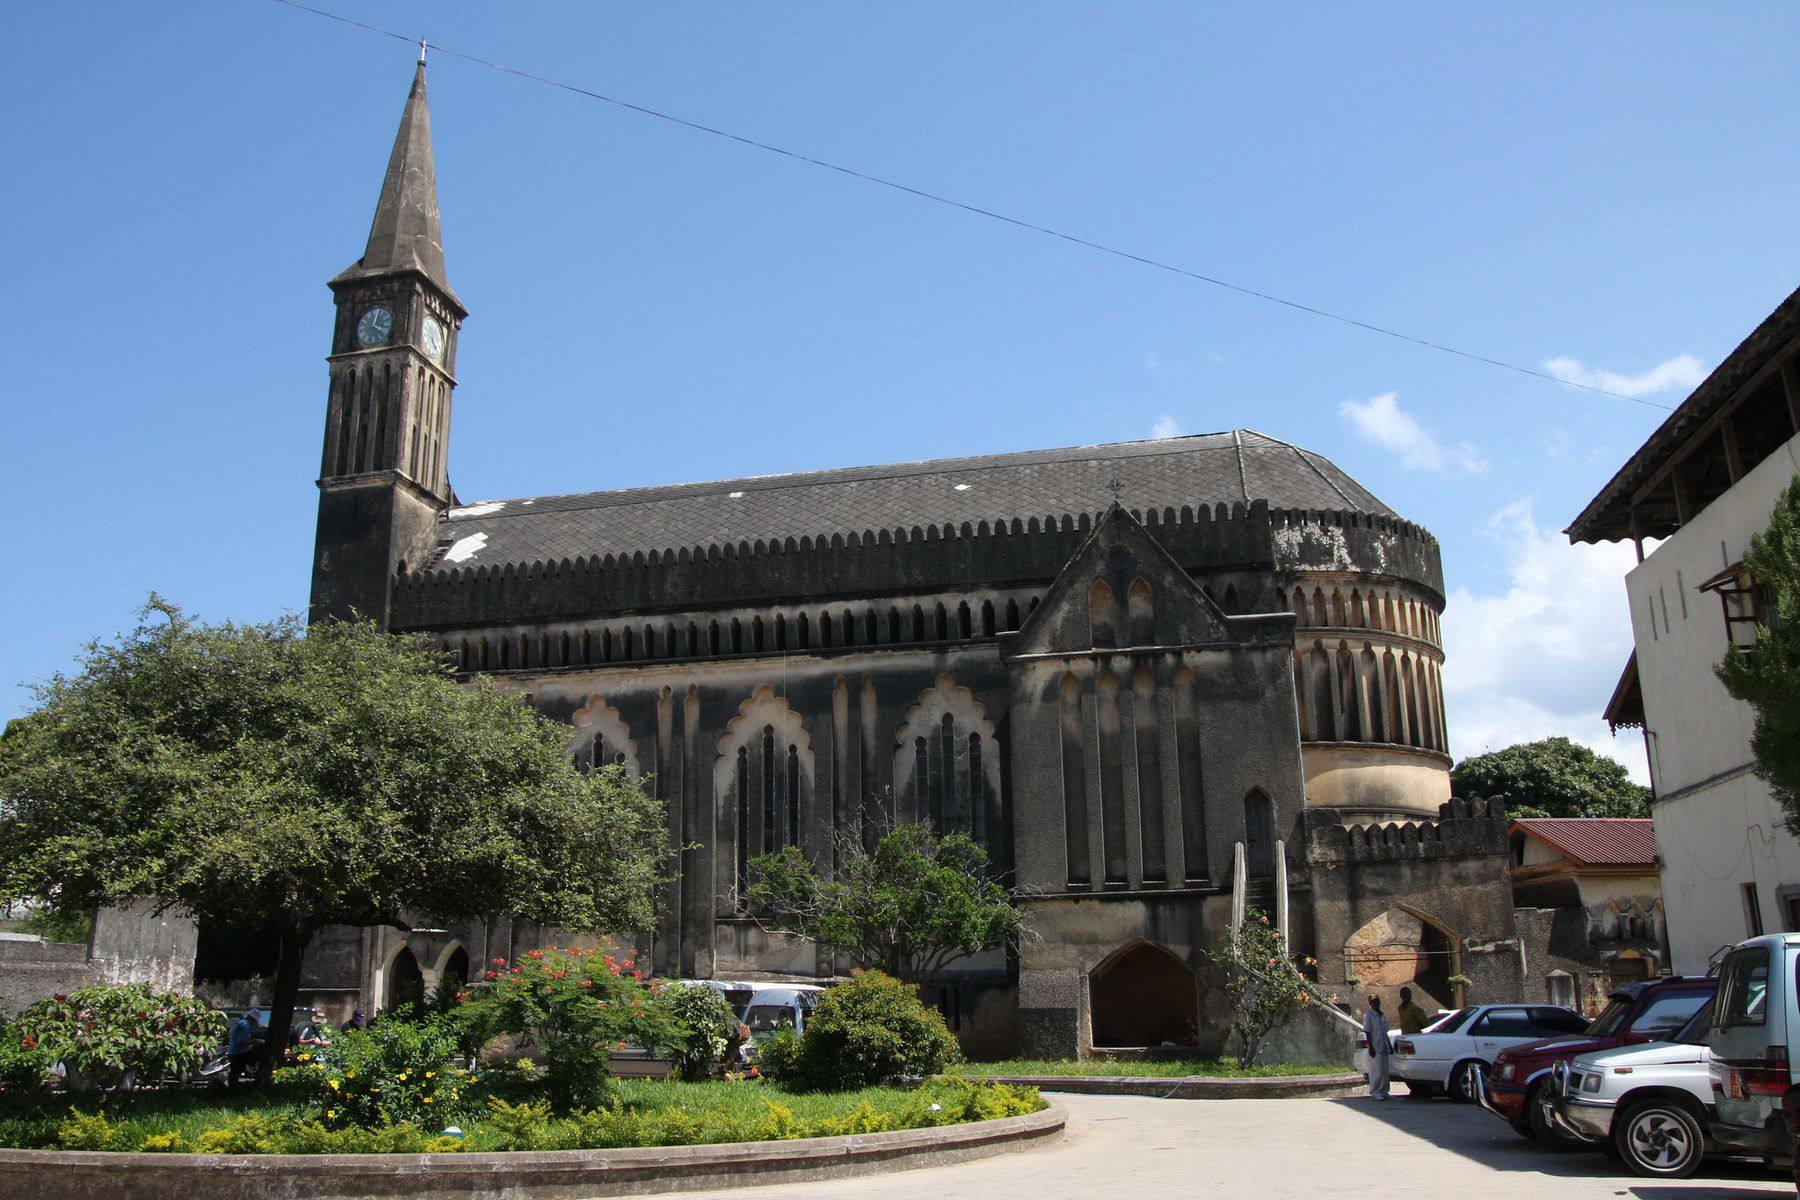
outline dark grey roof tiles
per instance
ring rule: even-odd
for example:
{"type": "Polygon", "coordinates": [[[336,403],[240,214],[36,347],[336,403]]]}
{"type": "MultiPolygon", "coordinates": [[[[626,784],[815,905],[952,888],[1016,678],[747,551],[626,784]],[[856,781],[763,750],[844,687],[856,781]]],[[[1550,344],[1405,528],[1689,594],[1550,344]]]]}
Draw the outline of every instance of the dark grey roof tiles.
{"type": "Polygon", "coordinates": [[[1265,499],[1272,508],[1343,510],[1392,517],[1393,511],[1328,460],[1258,432],[1236,431],[1165,439],[548,497],[467,504],[449,511],[439,534],[445,543],[432,567],[491,566],[860,532],[871,530],[1099,513],[1112,501],[1115,479],[1121,504],[1138,510],[1209,506],[1265,499]]]}

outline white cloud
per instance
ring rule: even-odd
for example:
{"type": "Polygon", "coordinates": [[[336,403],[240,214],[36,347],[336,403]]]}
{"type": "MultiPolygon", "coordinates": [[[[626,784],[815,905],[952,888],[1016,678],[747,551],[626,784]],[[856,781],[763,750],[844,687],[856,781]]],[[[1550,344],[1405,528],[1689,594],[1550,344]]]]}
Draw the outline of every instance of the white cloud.
{"type": "Polygon", "coordinates": [[[1163,414],[1157,418],[1152,428],[1151,437],[1157,439],[1178,437],[1183,435],[1185,431],[1179,419],[1171,414],[1163,414]]]}
{"type": "Polygon", "coordinates": [[[1623,579],[1636,560],[1629,544],[1570,545],[1563,535],[1537,525],[1530,500],[1518,500],[1491,517],[1484,532],[1505,557],[1509,585],[1499,594],[1477,595],[1462,587],[1451,592],[1443,618],[1446,706],[1452,751],[1458,759],[1521,742],[1561,734],[1625,763],[1637,781],[1648,782],[1642,739],[1631,730],[1612,736],[1600,715],[1633,648],[1623,579]]]}
{"type": "Polygon", "coordinates": [[[1475,474],[1485,474],[1489,464],[1468,441],[1452,444],[1442,443],[1400,406],[1397,393],[1388,391],[1362,402],[1347,399],[1339,405],[1339,414],[1350,422],[1359,436],[1394,453],[1404,468],[1442,473],[1453,470],[1475,474]]]}
{"type": "Polygon", "coordinates": [[[1150,373],[1160,373],[1162,362],[1155,349],[1147,351],[1142,361],[1143,368],[1150,373]]]}
{"type": "Polygon", "coordinates": [[[1567,383],[1599,388],[1633,398],[1638,398],[1670,391],[1689,392],[1705,379],[1708,372],[1700,361],[1691,355],[1681,353],[1637,374],[1628,375],[1589,366],[1572,357],[1561,356],[1544,361],[1543,368],[1556,378],[1567,383]]]}

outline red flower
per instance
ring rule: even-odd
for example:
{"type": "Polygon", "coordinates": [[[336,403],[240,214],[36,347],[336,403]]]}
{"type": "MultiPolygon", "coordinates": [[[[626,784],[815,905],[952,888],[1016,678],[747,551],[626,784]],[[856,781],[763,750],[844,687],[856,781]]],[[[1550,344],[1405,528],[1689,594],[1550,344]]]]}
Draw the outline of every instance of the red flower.
{"type": "Polygon", "coordinates": [[[54,995],[54,1000],[61,1002],[66,1002],[68,999],[68,995],[64,993],[58,993],[54,995]]]}
{"type": "Polygon", "coordinates": [[[22,1049],[27,1050],[32,1050],[36,1049],[38,1044],[36,1038],[31,1035],[25,1035],[22,1039],[20,1044],[22,1049]]]}
{"type": "Polygon", "coordinates": [[[580,982],[580,987],[591,990],[594,986],[592,980],[584,980],[580,982]]]}
{"type": "Polygon", "coordinates": [[[527,958],[535,960],[542,960],[545,956],[541,950],[534,950],[527,953],[527,958]]]}
{"type": "Polygon", "coordinates": [[[496,980],[499,976],[498,972],[491,970],[484,971],[484,980],[489,981],[496,980]]]}
{"type": "Polygon", "coordinates": [[[492,965],[499,966],[504,966],[507,960],[503,957],[495,957],[490,960],[492,965]]]}

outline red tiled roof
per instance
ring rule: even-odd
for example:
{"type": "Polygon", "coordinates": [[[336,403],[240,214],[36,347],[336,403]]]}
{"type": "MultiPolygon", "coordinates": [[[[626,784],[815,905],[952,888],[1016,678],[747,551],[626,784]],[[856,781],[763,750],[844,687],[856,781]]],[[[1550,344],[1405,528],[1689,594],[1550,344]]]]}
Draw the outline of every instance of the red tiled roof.
{"type": "Polygon", "coordinates": [[[1654,867],[1657,858],[1652,819],[1610,818],[1521,818],[1512,821],[1512,828],[1537,838],[1559,854],[1581,866],[1631,866],[1654,867]]]}

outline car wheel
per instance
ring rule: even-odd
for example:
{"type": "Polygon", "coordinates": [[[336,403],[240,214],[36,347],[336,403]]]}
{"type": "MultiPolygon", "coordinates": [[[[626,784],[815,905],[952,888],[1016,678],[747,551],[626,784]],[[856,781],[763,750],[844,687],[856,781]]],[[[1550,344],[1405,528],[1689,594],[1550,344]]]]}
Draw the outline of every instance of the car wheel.
{"type": "Polygon", "coordinates": [[[1477,1083],[1476,1076],[1483,1068],[1483,1064],[1475,1060],[1467,1060],[1457,1064],[1449,1075],[1446,1087],[1447,1093],[1452,1100],[1458,1103],[1475,1103],[1477,1083]]]}
{"type": "Polygon", "coordinates": [[[1567,1152],[1583,1148],[1585,1143],[1564,1131],[1554,1123],[1547,1108],[1545,1085],[1540,1084],[1527,1093],[1525,1113],[1531,1136],[1548,1149],[1567,1152]]]}
{"type": "Polygon", "coordinates": [[[1652,1100],[1632,1107],[1614,1118],[1614,1141],[1622,1159],[1634,1173],[1649,1177],[1684,1178],[1695,1174],[1702,1160],[1704,1149],[1704,1134],[1700,1123],[1686,1107],[1674,1101],[1652,1100]]]}

